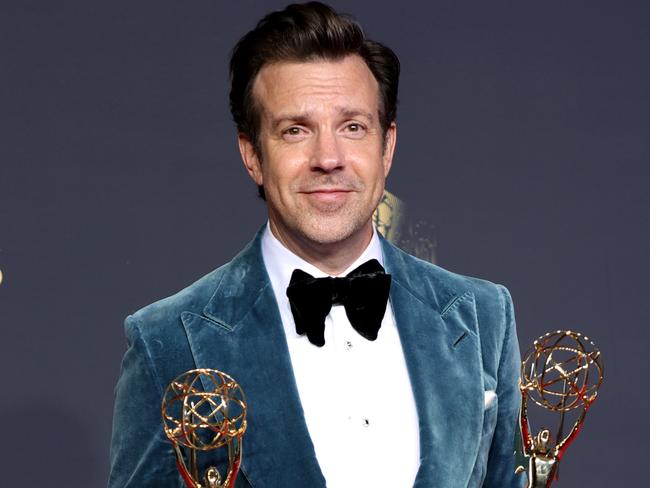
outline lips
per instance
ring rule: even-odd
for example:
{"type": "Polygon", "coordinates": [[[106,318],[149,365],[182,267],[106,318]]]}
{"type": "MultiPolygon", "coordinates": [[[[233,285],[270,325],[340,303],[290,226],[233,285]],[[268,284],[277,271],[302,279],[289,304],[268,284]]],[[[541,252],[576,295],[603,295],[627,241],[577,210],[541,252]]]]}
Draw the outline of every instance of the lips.
{"type": "Polygon", "coordinates": [[[348,200],[346,199],[352,190],[345,188],[336,188],[329,187],[325,188],[316,188],[303,192],[307,197],[310,200],[315,204],[320,205],[326,205],[329,207],[333,204],[337,206],[341,205],[348,200]]]}
{"type": "Polygon", "coordinates": [[[339,193],[346,193],[352,191],[351,189],[345,188],[315,188],[317,189],[313,189],[303,192],[308,194],[312,194],[319,193],[317,194],[339,193]]]}

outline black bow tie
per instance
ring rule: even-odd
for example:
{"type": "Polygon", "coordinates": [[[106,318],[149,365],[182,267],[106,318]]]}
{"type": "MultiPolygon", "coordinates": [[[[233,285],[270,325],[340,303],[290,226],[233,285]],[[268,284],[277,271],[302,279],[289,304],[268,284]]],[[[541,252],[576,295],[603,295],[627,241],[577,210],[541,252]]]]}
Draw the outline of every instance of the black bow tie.
{"type": "Polygon", "coordinates": [[[299,335],[306,334],[311,343],[320,347],[325,344],[324,336],[325,320],[333,304],[342,304],[349,320],[354,329],[365,338],[372,341],[376,339],[386,309],[390,286],[391,278],[375,258],[358,267],[343,278],[316,278],[299,269],[294,270],[286,293],[290,303],[296,326],[296,330],[299,335]]]}

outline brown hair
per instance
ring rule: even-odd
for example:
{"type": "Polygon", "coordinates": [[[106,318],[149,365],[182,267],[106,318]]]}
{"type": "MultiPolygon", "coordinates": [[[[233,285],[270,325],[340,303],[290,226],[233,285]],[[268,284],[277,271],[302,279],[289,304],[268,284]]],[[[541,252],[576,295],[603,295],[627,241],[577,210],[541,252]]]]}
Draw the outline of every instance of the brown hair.
{"type": "Polygon", "coordinates": [[[366,38],[359,24],[349,17],[339,14],[330,7],[320,2],[310,2],[303,4],[291,4],[283,10],[268,14],[238,42],[233,51],[230,63],[230,109],[238,131],[250,139],[259,155],[259,134],[260,114],[252,93],[254,79],[265,64],[281,61],[307,61],[319,59],[337,60],[350,55],[359,55],[365,62],[378,82],[380,91],[379,118],[384,135],[392,122],[396,120],[397,96],[400,66],[398,58],[390,48],[366,38]]]}

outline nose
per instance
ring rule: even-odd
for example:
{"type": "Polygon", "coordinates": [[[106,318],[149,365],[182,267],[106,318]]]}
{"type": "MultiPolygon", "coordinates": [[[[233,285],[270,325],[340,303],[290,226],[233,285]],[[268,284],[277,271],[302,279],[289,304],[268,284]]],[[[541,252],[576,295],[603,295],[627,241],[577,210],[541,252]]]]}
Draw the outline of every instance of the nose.
{"type": "Polygon", "coordinates": [[[344,159],[341,145],[335,133],[328,131],[320,131],[314,141],[313,152],[311,156],[311,166],[312,170],[325,172],[328,173],[336,170],[342,168],[344,159]]]}

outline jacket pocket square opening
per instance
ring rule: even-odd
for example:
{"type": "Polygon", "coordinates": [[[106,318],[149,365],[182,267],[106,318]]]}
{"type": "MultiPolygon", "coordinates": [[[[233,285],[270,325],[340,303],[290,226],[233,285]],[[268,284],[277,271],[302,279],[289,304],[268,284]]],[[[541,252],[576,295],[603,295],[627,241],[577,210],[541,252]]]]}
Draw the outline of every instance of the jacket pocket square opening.
{"type": "Polygon", "coordinates": [[[488,409],[489,408],[494,404],[495,400],[497,397],[496,392],[493,390],[486,390],[484,394],[484,409],[488,409]]]}

